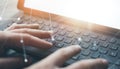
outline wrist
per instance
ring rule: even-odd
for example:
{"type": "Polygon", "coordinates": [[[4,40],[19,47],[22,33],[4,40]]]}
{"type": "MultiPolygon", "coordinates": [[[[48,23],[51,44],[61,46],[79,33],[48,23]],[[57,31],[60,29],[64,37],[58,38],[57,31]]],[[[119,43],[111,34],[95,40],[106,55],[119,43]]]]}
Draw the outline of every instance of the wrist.
{"type": "Polygon", "coordinates": [[[0,48],[4,47],[6,45],[7,41],[8,37],[7,39],[6,32],[2,31],[0,31],[0,48]]]}

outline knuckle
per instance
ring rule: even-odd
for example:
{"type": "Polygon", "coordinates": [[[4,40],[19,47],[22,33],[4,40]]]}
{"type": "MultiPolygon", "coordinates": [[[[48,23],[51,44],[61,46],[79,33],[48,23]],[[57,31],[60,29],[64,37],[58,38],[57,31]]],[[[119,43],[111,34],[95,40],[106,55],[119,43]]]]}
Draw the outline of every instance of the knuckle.
{"type": "Polygon", "coordinates": [[[23,29],[22,30],[23,33],[28,33],[28,30],[30,29],[25,28],[23,29]]]}
{"type": "Polygon", "coordinates": [[[19,27],[18,26],[17,24],[14,24],[10,26],[15,29],[19,27]]]}

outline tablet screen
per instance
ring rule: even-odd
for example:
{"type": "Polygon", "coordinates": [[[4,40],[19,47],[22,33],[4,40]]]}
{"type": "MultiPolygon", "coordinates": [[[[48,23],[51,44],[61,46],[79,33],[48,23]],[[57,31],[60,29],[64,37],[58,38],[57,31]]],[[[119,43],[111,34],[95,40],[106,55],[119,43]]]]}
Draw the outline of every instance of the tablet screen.
{"type": "Polygon", "coordinates": [[[85,21],[94,23],[110,27],[120,29],[120,0],[25,0],[25,2],[24,6],[28,8],[38,9],[36,10],[38,10],[47,12],[59,15],[65,16],[76,19],[85,21]]]}

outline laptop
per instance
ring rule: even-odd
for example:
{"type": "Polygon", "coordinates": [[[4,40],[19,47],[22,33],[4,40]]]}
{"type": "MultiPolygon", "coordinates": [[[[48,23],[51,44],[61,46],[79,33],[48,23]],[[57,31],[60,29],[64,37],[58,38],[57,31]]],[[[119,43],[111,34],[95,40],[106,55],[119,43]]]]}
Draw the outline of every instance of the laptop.
{"type": "MultiPolygon", "coordinates": [[[[49,30],[53,30],[54,32],[54,34],[53,35],[55,40],[53,41],[50,39],[44,39],[51,42],[53,42],[54,46],[53,47],[49,49],[44,51],[33,47],[26,47],[27,54],[33,57],[34,59],[39,60],[49,55],[59,49],[67,46],[72,45],[78,44],[82,47],[82,51],[75,56],[74,56],[65,63],[65,65],[68,65],[80,60],[85,59],[89,59],[94,58],[92,59],[99,58],[103,58],[109,61],[109,68],[107,69],[120,69],[120,25],[119,21],[120,23],[120,10],[119,5],[120,1],[118,0],[99,0],[101,1],[93,0],[64,0],[38,0],[19,0],[18,3],[18,8],[22,13],[16,14],[18,15],[14,16],[22,19],[16,23],[28,23],[26,24],[32,23],[36,23],[40,24],[40,29],[48,31],[49,30]]],[[[16,21],[15,19],[14,22],[16,22],[16,21]]]]}

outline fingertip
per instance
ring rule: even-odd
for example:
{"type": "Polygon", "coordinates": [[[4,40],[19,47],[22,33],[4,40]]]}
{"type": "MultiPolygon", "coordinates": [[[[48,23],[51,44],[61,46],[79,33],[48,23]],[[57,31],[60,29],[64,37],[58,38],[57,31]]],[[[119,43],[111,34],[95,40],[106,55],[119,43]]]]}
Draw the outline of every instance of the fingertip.
{"type": "Polygon", "coordinates": [[[53,45],[53,43],[49,43],[49,46],[52,47],[53,45]]]}
{"type": "Polygon", "coordinates": [[[107,60],[102,58],[98,58],[97,60],[102,62],[103,64],[107,65],[108,63],[108,61],[107,60]]]}
{"type": "MultiPolygon", "coordinates": [[[[42,47],[44,49],[48,49],[54,46],[53,45],[53,44],[49,42],[46,43],[48,44],[42,47]]],[[[41,48],[41,47],[40,46],[40,48],[41,48]]]]}
{"type": "Polygon", "coordinates": [[[96,58],[96,61],[99,65],[101,67],[104,69],[107,69],[108,67],[108,61],[107,60],[102,58],[98,58],[97,60],[96,58]]]}
{"type": "Polygon", "coordinates": [[[39,24],[32,24],[34,27],[38,29],[39,28],[39,24]]]}
{"type": "Polygon", "coordinates": [[[71,46],[73,50],[73,48],[79,51],[81,50],[81,46],[79,45],[73,45],[71,46]]]}
{"type": "Polygon", "coordinates": [[[51,31],[47,31],[48,33],[53,34],[53,33],[52,29],[51,31]]]}
{"type": "Polygon", "coordinates": [[[102,59],[102,61],[104,64],[108,64],[108,61],[104,59],[102,59]]]}

